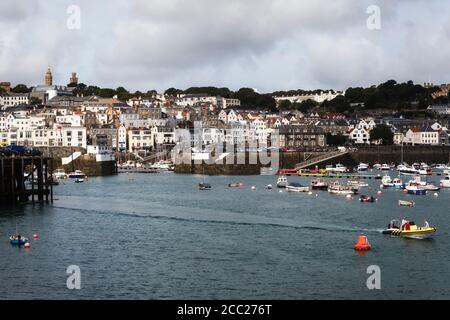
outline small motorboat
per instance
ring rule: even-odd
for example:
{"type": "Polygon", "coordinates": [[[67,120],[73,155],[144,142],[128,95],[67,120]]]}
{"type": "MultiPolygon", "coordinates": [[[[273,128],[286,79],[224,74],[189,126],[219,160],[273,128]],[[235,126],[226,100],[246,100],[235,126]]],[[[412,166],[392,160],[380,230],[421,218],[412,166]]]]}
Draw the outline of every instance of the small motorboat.
{"type": "Polygon", "coordinates": [[[52,176],[57,180],[60,179],[66,179],[67,177],[67,175],[63,169],[58,169],[54,171],[52,176]]]}
{"type": "Polygon", "coordinates": [[[365,163],[359,163],[359,164],[356,169],[358,172],[367,171],[369,169],[369,165],[365,163]]]}
{"type": "Polygon", "coordinates": [[[286,190],[289,192],[307,192],[309,191],[309,187],[307,186],[305,186],[299,183],[293,182],[286,186],[286,190]]]}
{"type": "Polygon", "coordinates": [[[272,184],[268,184],[266,187],[266,189],[270,189],[269,190],[273,188],[272,184]]]}
{"type": "Polygon", "coordinates": [[[13,245],[23,245],[28,242],[28,238],[22,236],[18,234],[15,234],[10,236],[10,243],[13,245]]]}
{"type": "Polygon", "coordinates": [[[409,181],[408,185],[405,186],[405,189],[408,194],[417,195],[426,195],[427,191],[425,188],[415,181],[411,180],[412,181],[409,181]]]}
{"type": "Polygon", "coordinates": [[[328,184],[325,180],[321,179],[315,179],[311,181],[310,184],[311,189],[316,190],[327,190],[328,188],[328,184]]]}
{"type": "Polygon", "coordinates": [[[444,188],[450,188],[450,176],[448,175],[443,178],[445,179],[440,180],[440,185],[444,188]]]}
{"type": "Polygon", "coordinates": [[[68,177],[71,178],[85,178],[86,176],[87,175],[83,173],[83,172],[79,170],[75,170],[74,172],[69,173],[68,177]]]}
{"type": "Polygon", "coordinates": [[[211,190],[212,188],[212,186],[208,183],[202,182],[204,183],[199,183],[199,190],[211,190]]]}
{"type": "Polygon", "coordinates": [[[388,171],[390,170],[390,166],[387,164],[385,163],[381,165],[380,170],[384,171],[388,171]]]}
{"type": "Polygon", "coordinates": [[[361,195],[359,199],[360,202],[375,202],[375,198],[373,196],[367,195],[361,195]]]}
{"type": "Polygon", "coordinates": [[[240,187],[240,183],[231,183],[227,185],[229,186],[228,187],[232,188],[236,188],[240,187]]]}
{"type": "Polygon", "coordinates": [[[395,178],[391,179],[390,176],[384,176],[382,179],[382,187],[384,188],[403,189],[404,187],[404,185],[401,179],[399,178],[395,178]]]}
{"type": "Polygon", "coordinates": [[[387,229],[382,231],[383,234],[388,234],[394,236],[398,236],[408,238],[420,239],[424,239],[430,237],[438,230],[434,227],[430,227],[426,221],[425,226],[421,227],[417,226],[413,221],[404,220],[401,222],[398,220],[392,220],[389,224],[387,229]]]}
{"type": "Polygon", "coordinates": [[[332,194],[347,195],[353,195],[358,193],[359,188],[352,186],[345,186],[341,185],[338,181],[332,181],[328,187],[328,192],[332,194]]]}
{"type": "Polygon", "coordinates": [[[400,206],[413,207],[415,206],[415,202],[413,201],[402,200],[398,200],[398,205],[400,206]]]}
{"type": "Polygon", "coordinates": [[[288,184],[288,182],[286,176],[283,176],[283,175],[279,177],[277,181],[277,187],[280,188],[286,188],[288,184]]]}
{"type": "Polygon", "coordinates": [[[86,180],[83,178],[76,178],[75,181],[75,183],[82,183],[86,180]]]}
{"type": "Polygon", "coordinates": [[[347,183],[348,186],[354,187],[359,189],[360,188],[364,187],[368,187],[368,183],[364,181],[363,181],[358,177],[352,177],[347,183]]]}

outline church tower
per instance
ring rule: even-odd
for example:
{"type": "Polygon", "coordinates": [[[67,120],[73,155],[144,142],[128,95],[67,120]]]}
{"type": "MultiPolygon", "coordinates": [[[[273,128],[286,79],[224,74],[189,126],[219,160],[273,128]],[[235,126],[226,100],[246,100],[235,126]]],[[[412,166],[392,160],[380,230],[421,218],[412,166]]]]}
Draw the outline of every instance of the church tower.
{"type": "Polygon", "coordinates": [[[50,68],[49,66],[45,75],[45,85],[48,86],[52,86],[52,74],[50,68]]]}
{"type": "Polygon", "coordinates": [[[72,72],[71,75],[70,79],[69,80],[69,84],[73,84],[77,85],[78,83],[78,79],[76,75],[76,72],[72,72]]]}

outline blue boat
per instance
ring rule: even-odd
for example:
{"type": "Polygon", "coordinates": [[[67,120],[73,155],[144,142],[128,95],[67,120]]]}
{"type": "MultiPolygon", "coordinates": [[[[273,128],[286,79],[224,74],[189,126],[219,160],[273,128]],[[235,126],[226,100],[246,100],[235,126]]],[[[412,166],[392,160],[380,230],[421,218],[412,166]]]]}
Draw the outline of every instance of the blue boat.
{"type": "Polygon", "coordinates": [[[28,242],[28,238],[14,235],[10,236],[10,241],[11,245],[19,245],[17,246],[23,245],[28,242]]]}

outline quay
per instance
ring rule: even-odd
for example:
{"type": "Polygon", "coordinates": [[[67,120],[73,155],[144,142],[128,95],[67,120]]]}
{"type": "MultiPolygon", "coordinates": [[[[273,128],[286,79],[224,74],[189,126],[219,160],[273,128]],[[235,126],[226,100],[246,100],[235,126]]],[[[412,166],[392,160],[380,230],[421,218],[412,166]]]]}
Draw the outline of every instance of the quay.
{"type": "Polygon", "coordinates": [[[0,157],[0,205],[13,205],[30,201],[35,202],[53,202],[53,185],[50,178],[53,170],[53,158],[37,156],[20,156],[0,157]]]}

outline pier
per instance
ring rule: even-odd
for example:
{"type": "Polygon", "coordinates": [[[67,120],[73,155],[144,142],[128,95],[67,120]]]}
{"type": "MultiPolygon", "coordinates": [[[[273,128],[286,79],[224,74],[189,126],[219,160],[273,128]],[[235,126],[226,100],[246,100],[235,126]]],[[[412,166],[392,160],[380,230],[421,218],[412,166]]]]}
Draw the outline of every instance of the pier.
{"type": "Polygon", "coordinates": [[[12,205],[30,202],[53,202],[53,186],[51,176],[53,169],[53,158],[30,156],[12,156],[10,157],[0,157],[0,205],[12,205]]]}

